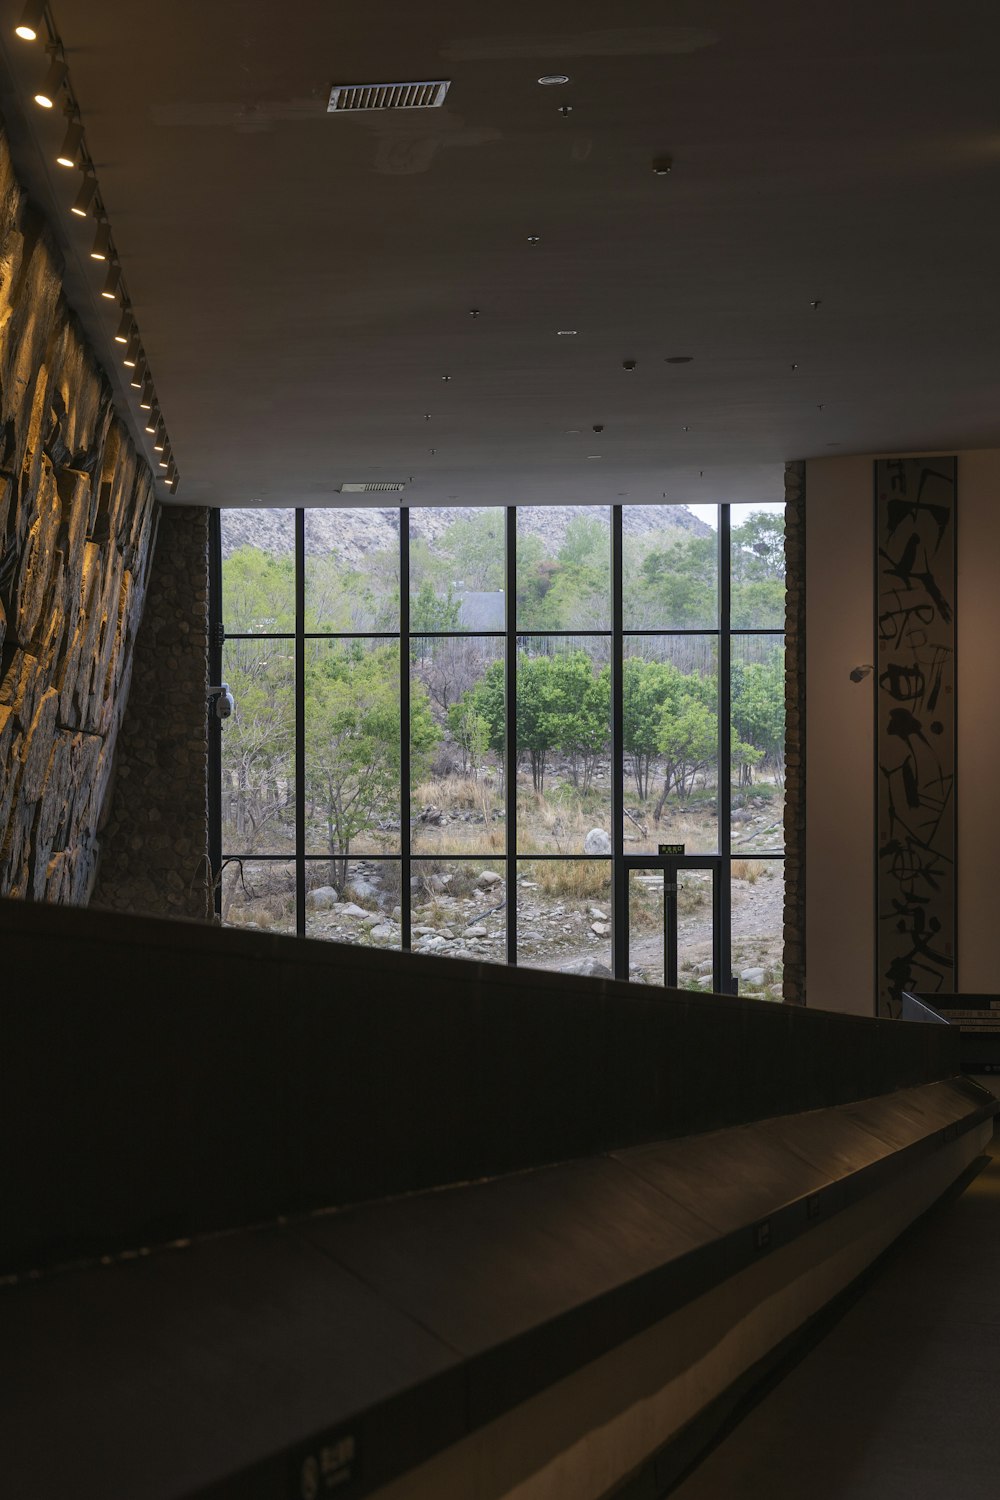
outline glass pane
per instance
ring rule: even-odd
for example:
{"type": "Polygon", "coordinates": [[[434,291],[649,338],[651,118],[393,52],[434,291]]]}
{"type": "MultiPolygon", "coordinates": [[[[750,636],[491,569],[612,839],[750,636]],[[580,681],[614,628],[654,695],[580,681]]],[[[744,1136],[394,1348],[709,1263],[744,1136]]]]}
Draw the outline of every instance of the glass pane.
{"type": "Polygon", "coordinates": [[[227,926],[294,935],[296,930],[296,887],[294,862],[288,861],[248,861],[233,860],[224,865],[221,882],[222,922],[227,926]]]}
{"type": "Polygon", "coordinates": [[[610,667],[607,663],[608,642],[600,638],[569,637],[519,637],[517,664],[517,841],[519,853],[588,854],[611,854],[610,667]]]}
{"type": "Polygon", "coordinates": [[[730,511],[731,543],[731,625],[737,628],[785,628],[784,506],[733,505],[730,511]]]}
{"type": "Polygon", "coordinates": [[[624,784],[625,810],[623,836],[626,852],[656,852],[660,842],[683,843],[688,854],[709,853],[717,849],[718,683],[716,638],[711,636],[663,636],[625,637],[623,672],[624,784]]]}
{"type": "Polygon", "coordinates": [[[305,920],[307,937],[367,946],[398,949],[400,945],[400,861],[351,860],[309,861],[306,866],[307,891],[305,920]]]}
{"type": "Polygon", "coordinates": [[[293,631],[295,624],[294,555],[294,512],[290,510],[222,510],[220,514],[222,550],[222,611],[225,630],[230,634],[270,634],[293,631]]]}
{"type": "Polygon", "coordinates": [[[612,977],[611,864],[609,859],[586,860],[547,860],[519,861],[517,879],[517,964],[592,977],[612,977]]]}
{"type": "Polygon", "coordinates": [[[411,637],[411,846],[413,853],[504,855],[506,836],[503,781],[505,702],[503,640],[492,638],[470,637],[435,638],[411,637]]]}
{"type": "Polygon", "coordinates": [[[623,506],[623,621],[626,630],[712,629],[718,625],[718,508],[706,505],[688,506],[623,506]]]}
{"type": "Polygon", "coordinates": [[[308,509],[304,514],[305,548],[305,632],[393,631],[399,629],[399,511],[372,509],[308,509]]]}
{"type": "Polygon", "coordinates": [[[411,876],[411,951],[500,963],[506,962],[506,882],[503,861],[435,860],[413,860],[411,876]]]}
{"type": "Polygon", "coordinates": [[[662,986],[665,981],[664,946],[665,932],[664,893],[664,878],[662,870],[629,870],[628,875],[628,910],[629,930],[628,945],[630,982],[662,986]]]}
{"type": "Polygon", "coordinates": [[[611,629],[610,546],[610,507],[549,506],[517,508],[516,594],[517,623],[520,630],[611,629]]]}
{"type": "Polygon", "coordinates": [[[712,872],[707,870],[690,870],[680,869],[677,878],[678,988],[707,991],[713,990],[713,940],[714,922],[712,872]]]}
{"type": "Polygon", "coordinates": [[[307,641],[304,688],[306,852],[325,855],[341,865],[348,855],[396,853],[400,848],[400,729],[398,640],[307,641]]]}
{"type": "Polygon", "coordinates": [[[295,844],[294,779],[294,643],[284,639],[227,640],[222,653],[223,677],[234,697],[234,711],[221,727],[221,795],[223,852],[237,854],[294,853],[295,844]]]}
{"type": "Polygon", "coordinates": [[[732,863],[732,943],[733,973],[738,978],[740,995],[781,1001],[783,943],[784,866],[781,860],[734,859],[732,863]]]}
{"type": "Polygon", "coordinates": [[[785,693],[784,676],[784,637],[762,635],[732,637],[732,811],[732,853],[755,851],[779,851],[783,850],[785,693]]]}
{"type": "Polygon", "coordinates": [[[416,633],[476,630],[503,630],[505,617],[504,590],[505,525],[503,508],[415,508],[410,510],[410,629],[416,633]]]}

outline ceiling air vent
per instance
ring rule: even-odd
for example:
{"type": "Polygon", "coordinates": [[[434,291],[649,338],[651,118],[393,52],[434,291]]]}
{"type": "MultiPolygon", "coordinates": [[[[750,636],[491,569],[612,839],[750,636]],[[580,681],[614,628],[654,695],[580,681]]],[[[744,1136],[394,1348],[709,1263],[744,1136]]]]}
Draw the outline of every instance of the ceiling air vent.
{"type": "Polygon", "coordinates": [[[406,488],[403,482],[369,482],[367,483],[344,483],[338,488],[338,492],[344,494],[367,493],[400,493],[406,488]]]}
{"type": "Polygon", "coordinates": [[[333,113],[433,108],[442,106],[450,85],[450,79],[424,82],[339,85],[332,86],[327,112],[333,113]]]}

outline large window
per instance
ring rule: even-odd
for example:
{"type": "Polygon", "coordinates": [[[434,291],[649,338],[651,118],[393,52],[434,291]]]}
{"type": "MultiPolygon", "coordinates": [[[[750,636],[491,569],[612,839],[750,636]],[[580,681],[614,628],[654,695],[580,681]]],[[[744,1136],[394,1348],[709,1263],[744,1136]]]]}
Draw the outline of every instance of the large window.
{"type": "Polygon", "coordinates": [[[713,983],[713,951],[726,988],[731,973],[744,993],[781,998],[784,645],[783,517],[779,506],[663,506],[220,512],[216,551],[217,679],[228,682],[237,706],[217,735],[214,828],[219,910],[226,924],[385,947],[660,982],[664,977],[663,880],[652,864],[668,844],[706,862],[678,882],[674,928],[678,985],[698,991],[713,983]]]}

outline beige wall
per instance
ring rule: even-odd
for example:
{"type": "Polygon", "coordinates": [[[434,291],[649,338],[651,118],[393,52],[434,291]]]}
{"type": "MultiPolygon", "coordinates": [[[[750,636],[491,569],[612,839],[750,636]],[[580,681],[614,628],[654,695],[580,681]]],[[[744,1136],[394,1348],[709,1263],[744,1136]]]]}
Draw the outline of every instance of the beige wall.
{"type": "MultiPolygon", "coordinates": [[[[855,685],[848,680],[852,666],[873,661],[873,457],[861,456],[809,461],[806,482],[807,720],[806,953],[808,1002],[812,1007],[872,1013],[874,1006],[874,762],[872,678],[855,685]]],[[[958,454],[958,959],[960,988],[1000,992],[1000,930],[993,897],[992,859],[1000,834],[998,772],[1000,717],[996,655],[1000,634],[1000,450],[974,450],[958,454]]]]}

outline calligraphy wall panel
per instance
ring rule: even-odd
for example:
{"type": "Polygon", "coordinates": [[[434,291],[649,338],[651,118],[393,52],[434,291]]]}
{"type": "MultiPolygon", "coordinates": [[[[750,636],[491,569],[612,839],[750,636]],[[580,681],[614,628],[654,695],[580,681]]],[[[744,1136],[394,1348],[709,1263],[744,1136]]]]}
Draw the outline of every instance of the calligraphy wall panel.
{"type": "Polygon", "coordinates": [[[896,1015],[903,989],[926,995],[956,990],[956,711],[955,707],[956,457],[877,460],[875,467],[876,547],[876,636],[875,675],[877,787],[876,954],[879,1013],[896,1015]]]}

